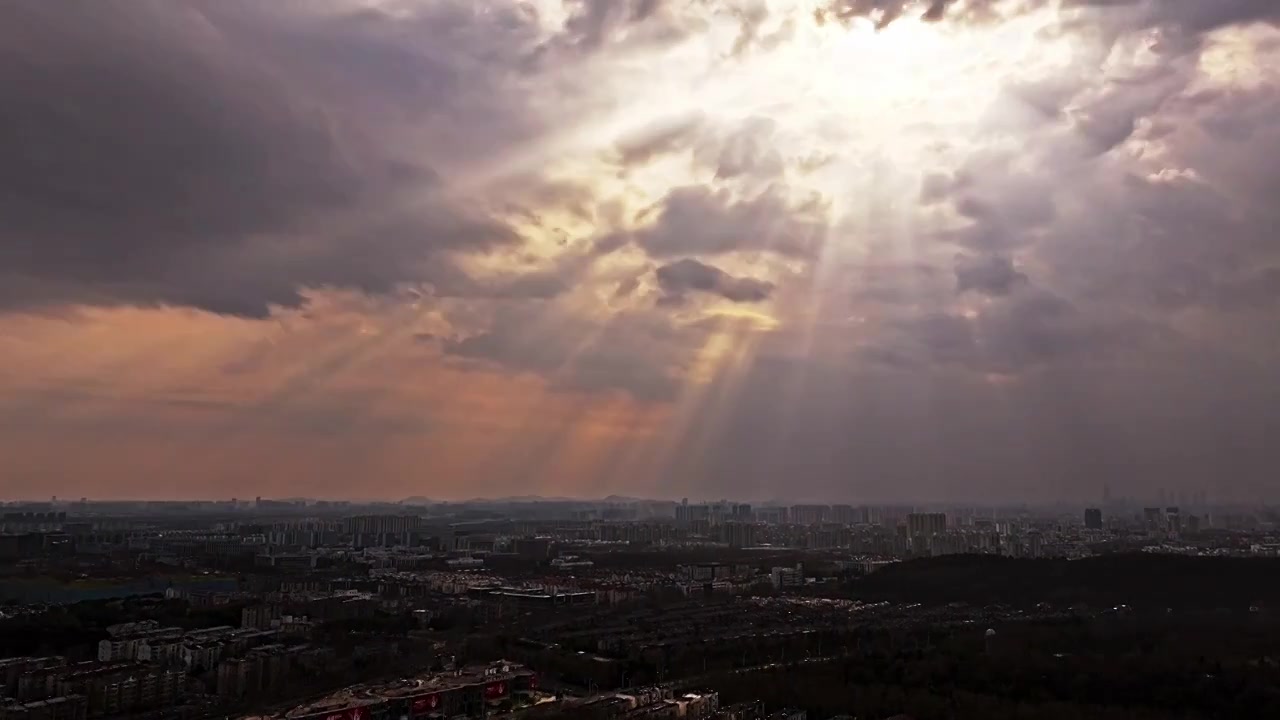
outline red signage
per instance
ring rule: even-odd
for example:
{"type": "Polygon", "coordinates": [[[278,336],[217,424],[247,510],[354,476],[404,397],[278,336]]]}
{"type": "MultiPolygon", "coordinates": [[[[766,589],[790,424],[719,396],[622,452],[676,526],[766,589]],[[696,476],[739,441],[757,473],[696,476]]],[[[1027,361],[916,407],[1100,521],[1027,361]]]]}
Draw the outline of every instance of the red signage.
{"type": "Polygon", "coordinates": [[[486,699],[495,699],[503,697],[507,694],[507,683],[500,681],[485,686],[485,695],[486,699]]]}
{"type": "Polygon", "coordinates": [[[434,710],[439,707],[440,699],[438,694],[429,694],[431,695],[420,696],[413,699],[411,705],[412,712],[417,713],[421,713],[434,710]]]}

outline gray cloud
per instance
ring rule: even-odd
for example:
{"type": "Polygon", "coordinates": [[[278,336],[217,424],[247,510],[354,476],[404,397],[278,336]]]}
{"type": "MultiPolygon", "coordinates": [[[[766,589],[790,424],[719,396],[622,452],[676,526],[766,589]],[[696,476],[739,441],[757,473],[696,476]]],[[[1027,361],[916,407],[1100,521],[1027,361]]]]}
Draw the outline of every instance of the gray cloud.
{"type": "Polygon", "coordinates": [[[697,116],[676,118],[647,127],[620,139],[615,146],[618,163],[626,167],[645,164],[657,157],[686,149],[692,146],[703,123],[702,118],[697,116]]]}
{"type": "Polygon", "coordinates": [[[975,316],[965,316],[944,310],[910,314],[890,322],[889,327],[862,346],[860,354],[872,364],[916,371],[926,368],[954,368],[981,374],[994,373],[1013,376],[1055,368],[1069,367],[1078,362],[1103,365],[1128,358],[1159,354],[1184,342],[1170,329],[1119,309],[1101,313],[1097,307],[1083,306],[1051,292],[1029,286],[1023,281],[987,304],[975,316]]]}
{"type": "Polygon", "coordinates": [[[708,495],[759,498],[809,498],[831,502],[1047,500],[1097,498],[1107,484],[1115,494],[1153,497],[1156,488],[1206,488],[1215,500],[1248,499],[1273,492],[1273,469],[1280,456],[1267,434],[1280,431],[1280,384],[1265,368],[1187,354],[1161,355],[1133,365],[1061,364],[1013,383],[994,385],[986,379],[936,366],[851,372],[782,355],[759,358],[748,371],[725,419],[703,443],[686,449],[668,474],[682,479],[669,487],[677,492],[690,476],[703,479],[697,489],[708,495]],[[1220,377],[1231,380],[1208,385],[1197,378],[1220,377]]]}
{"type": "Polygon", "coordinates": [[[830,19],[847,24],[856,19],[865,19],[873,22],[879,30],[912,13],[926,22],[938,22],[946,19],[969,21],[987,21],[997,17],[996,7],[1001,0],[973,0],[963,3],[952,0],[830,0],[815,11],[815,19],[821,24],[830,19]]]}
{"type": "Polygon", "coordinates": [[[769,9],[764,0],[742,0],[732,4],[725,10],[739,21],[739,32],[730,51],[730,57],[737,58],[758,50],[769,51],[792,36],[795,29],[795,19],[787,16],[781,20],[777,29],[769,33],[762,33],[764,26],[771,16],[769,9]]]}
{"type": "MultiPolygon", "coordinates": [[[[1181,45],[1153,66],[1113,66],[1105,76],[1087,82],[1092,54],[1058,76],[1010,88],[1007,97],[1029,98],[1035,109],[1017,129],[1024,138],[1019,151],[978,149],[952,173],[928,173],[919,198],[925,207],[947,204],[964,223],[935,237],[947,247],[961,247],[955,266],[957,290],[979,292],[989,297],[975,317],[962,317],[941,306],[932,314],[897,314],[882,337],[869,343],[865,356],[877,365],[899,368],[962,368],[969,372],[1020,375],[1049,372],[1103,372],[1102,367],[1187,362],[1192,353],[1211,355],[1241,353],[1243,346],[1217,345],[1231,333],[1274,321],[1277,257],[1270,230],[1280,215],[1262,193],[1280,191],[1280,173],[1274,173],[1277,132],[1264,118],[1277,100],[1273,84],[1252,90],[1212,91],[1197,90],[1199,51],[1195,45],[1181,45]],[[1035,287],[1009,258],[1014,247],[1022,267],[1035,268],[1035,287]],[[1187,313],[1200,318],[1192,327],[1180,322],[1187,313]],[[1230,130],[1215,130],[1227,118],[1230,130]]],[[[1259,18],[1244,3],[1210,21],[1175,3],[1159,9],[1145,3],[1124,3],[1125,7],[1093,9],[1122,30],[1179,22],[1198,33],[1227,23],[1259,18]]],[[[1120,35],[1102,40],[1103,44],[1135,42],[1120,35]]]]}
{"type": "Polygon", "coordinates": [[[689,292],[706,293],[719,296],[732,302],[747,303],[761,302],[769,298],[774,289],[774,284],[757,279],[733,276],[716,267],[688,258],[656,268],[655,274],[667,302],[681,302],[689,292]]]}
{"type": "Polygon", "coordinates": [[[825,239],[827,228],[826,207],[818,197],[795,206],[788,201],[781,187],[770,187],[753,196],[738,200],[728,190],[714,190],[705,186],[686,186],[672,191],[648,213],[655,216],[653,223],[631,233],[606,237],[600,242],[600,249],[607,251],[629,241],[644,249],[650,256],[664,258],[676,255],[717,255],[743,250],[765,251],[785,256],[806,257],[818,251],[825,239]]]}
{"type": "Polygon", "coordinates": [[[962,255],[956,258],[955,272],[958,291],[963,292],[973,290],[987,295],[998,296],[1008,295],[1015,289],[1028,281],[1026,276],[1015,268],[1014,264],[1009,258],[995,255],[977,256],[962,255]]]}
{"type": "MultiPolygon", "coordinates": [[[[1085,10],[1095,13],[1087,22],[1104,24],[1118,30],[1163,26],[1191,38],[1222,27],[1255,21],[1275,21],[1280,19],[1280,10],[1271,0],[1111,0],[1061,0],[1060,7],[1069,10],[1085,10]]],[[[868,19],[881,29],[912,13],[924,21],[989,22],[1010,13],[1016,13],[1058,4],[1058,0],[1024,0],[1017,2],[1005,0],[871,0],[829,0],[815,12],[815,18],[820,24],[830,20],[847,23],[857,19],[868,19]]]]}
{"type": "Polygon", "coordinates": [[[1196,35],[1231,25],[1256,21],[1271,21],[1280,20],[1280,8],[1271,0],[1216,0],[1212,3],[1199,0],[1064,0],[1063,6],[1069,8],[1083,8],[1124,12],[1120,20],[1129,27],[1148,27],[1164,25],[1192,35],[1196,35]]]}
{"type": "Polygon", "coordinates": [[[590,52],[616,40],[615,36],[625,30],[624,42],[633,46],[664,45],[683,39],[691,30],[689,19],[670,6],[674,4],[664,0],[566,0],[570,13],[563,30],[547,46],[554,49],[570,48],[578,52],[590,52]]]}
{"type": "Polygon", "coordinates": [[[775,120],[763,117],[754,117],[744,121],[737,126],[718,136],[704,140],[695,150],[695,160],[701,165],[713,170],[717,180],[747,178],[769,182],[781,177],[785,170],[785,161],[774,146],[775,120]]]}
{"type": "Polygon", "coordinates": [[[441,347],[449,356],[542,376],[553,390],[590,393],[620,391],[645,400],[668,401],[675,397],[696,354],[716,327],[712,322],[676,325],[662,312],[640,310],[621,312],[605,320],[595,320],[569,313],[546,303],[526,302],[499,306],[491,321],[478,333],[444,341],[441,347]]]}
{"type": "Polygon", "coordinates": [[[90,3],[72,13],[42,2],[21,1],[0,5],[0,87],[7,109],[0,117],[1,193],[0,303],[14,308],[65,302],[187,304],[219,312],[262,316],[271,304],[298,305],[300,287],[330,285],[383,293],[401,283],[458,281],[450,255],[519,242],[505,225],[446,196],[440,169],[453,168],[471,148],[516,143],[536,133],[537,118],[523,111],[521,95],[500,92],[508,72],[537,38],[532,19],[503,11],[479,15],[456,3],[427,4],[410,18],[299,3],[115,1],[90,3]],[[406,154],[395,143],[412,143],[425,130],[439,130],[429,149],[406,154]]]}

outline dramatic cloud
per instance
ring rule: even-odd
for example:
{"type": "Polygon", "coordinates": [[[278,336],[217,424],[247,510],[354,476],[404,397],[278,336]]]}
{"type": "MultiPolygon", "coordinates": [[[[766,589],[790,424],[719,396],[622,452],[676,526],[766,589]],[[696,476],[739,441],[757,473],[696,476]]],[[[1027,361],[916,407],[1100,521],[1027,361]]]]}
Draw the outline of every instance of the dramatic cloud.
{"type": "Polygon", "coordinates": [[[1067,0],[1062,4],[1068,8],[1089,8],[1122,12],[1128,27],[1168,25],[1189,34],[1199,34],[1234,24],[1265,20],[1273,21],[1280,20],[1280,8],[1268,0],[1220,0],[1216,2],[1201,2],[1197,0],[1067,0]]]}
{"type": "MultiPolygon", "coordinates": [[[[511,228],[449,197],[432,162],[451,167],[449,153],[405,152],[381,143],[388,133],[405,144],[414,142],[398,113],[412,112],[428,126],[456,134],[455,113],[521,118],[521,98],[497,92],[505,68],[482,66],[461,83],[458,68],[533,37],[516,14],[505,18],[467,14],[454,4],[429,4],[408,19],[374,11],[331,12],[305,4],[121,2],[107,0],[72,14],[47,3],[15,2],[0,8],[0,87],[11,108],[0,119],[0,151],[5,157],[0,213],[7,217],[0,249],[0,302],[13,306],[69,301],[187,304],[228,313],[263,315],[271,304],[297,305],[300,287],[335,285],[375,292],[449,273],[447,253],[482,250],[518,241],[511,228]],[[461,33],[474,34],[483,46],[458,42],[461,33]],[[427,42],[413,28],[440,36],[427,42]]],[[[513,143],[533,127],[464,123],[482,137],[500,133],[513,143]]],[[[455,136],[456,146],[475,143],[455,136]]]]}
{"type": "Polygon", "coordinates": [[[1212,2],[1197,0],[1063,0],[1059,3],[1054,0],[830,0],[815,11],[815,17],[821,24],[829,18],[846,23],[859,18],[868,20],[881,29],[913,13],[923,21],[936,22],[948,19],[971,21],[978,19],[988,21],[1001,16],[1001,11],[1009,14],[1058,5],[1066,9],[1084,9],[1119,14],[1125,27],[1132,28],[1164,25],[1189,34],[1198,34],[1228,25],[1259,20],[1275,20],[1280,18],[1280,12],[1271,0],[1216,0],[1212,2]]]}
{"type": "Polygon", "coordinates": [[[1106,483],[1139,495],[1163,484],[1251,498],[1272,488],[1280,420],[1280,204],[1280,3],[1263,0],[696,0],[106,0],[77,4],[19,0],[0,3],[0,444],[6,493],[117,495],[181,492],[311,494],[381,495],[633,494],[834,499],[1080,498],[1106,483]]]}
{"type": "Polygon", "coordinates": [[[1015,269],[1013,262],[1009,258],[992,255],[979,257],[961,256],[957,258],[955,271],[958,289],[962,292],[973,290],[986,294],[1000,296],[1007,295],[1020,285],[1027,282],[1027,277],[1015,269]]]}
{"type": "MultiPolygon", "coordinates": [[[[958,6],[964,19],[990,18],[994,7],[1000,4],[1001,0],[831,0],[815,11],[815,17],[819,23],[824,23],[829,18],[846,23],[859,18],[870,20],[878,29],[882,29],[913,12],[922,20],[928,22],[938,22],[946,18],[954,6],[958,6]]],[[[1105,3],[1109,0],[1098,0],[1105,3]]]]}
{"type": "Polygon", "coordinates": [[[526,304],[501,306],[484,329],[464,338],[444,342],[443,350],[453,356],[547,377],[553,388],[575,392],[626,392],[646,400],[670,400],[676,395],[693,361],[696,350],[714,330],[713,323],[675,324],[659,313],[639,310],[620,313],[602,322],[576,315],[548,316],[547,309],[526,304]]]}
{"type": "Polygon", "coordinates": [[[652,256],[661,258],[690,253],[716,255],[742,250],[764,251],[786,256],[809,256],[819,251],[826,232],[826,209],[819,198],[814,198],[799,204],[792,204],[779,187],[771,187],[752,197],[737,198],[727,189],[714,191],[704,186],[688,186],[675,189],[645,215],[653,215],[652,223],[627,235],[606,238],[602,248],[609,249],[629,239],[652,256]]]}
{"type": "Polygon", "coordinates": [[[667,121],[650,127],[621,139],[617,144],[617,159],[622,166],[629,166],[643,164],[658,156],[688,148],[694,140],[702,122],[700,118],[696,116],[667,121]]]}
{"type": "Polygon", "coordinates": [[[657,268],[655,272],[659,285],[666,294],[666,301],[682,302],[686,293],[699,292],[717,295],[733,302],[760,302],[767,299],[774,290],[772,283],[752,278],[735,277],[713,266],[687,258],[657,268]]]}

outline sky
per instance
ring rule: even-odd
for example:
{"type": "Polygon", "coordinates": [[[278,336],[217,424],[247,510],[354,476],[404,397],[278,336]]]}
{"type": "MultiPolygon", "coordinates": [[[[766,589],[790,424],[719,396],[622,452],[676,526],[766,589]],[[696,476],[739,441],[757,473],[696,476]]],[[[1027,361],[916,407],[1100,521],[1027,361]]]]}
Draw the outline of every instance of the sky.
{"type": "Polygon", "coordinates": [[[1261,0],[100,0],[90,3],[0,2],[0,498],[89,498],[638,496],[846,502],[1055,500],[1202,490],[1223,501],[1272,497],[1280,485],[1280,2],[1261,0]]]}

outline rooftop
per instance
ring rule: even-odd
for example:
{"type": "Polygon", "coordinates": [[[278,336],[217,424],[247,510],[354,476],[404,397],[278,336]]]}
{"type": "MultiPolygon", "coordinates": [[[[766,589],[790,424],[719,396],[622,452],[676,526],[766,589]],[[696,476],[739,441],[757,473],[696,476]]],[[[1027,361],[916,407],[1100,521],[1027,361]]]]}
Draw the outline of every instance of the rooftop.
{"type": "Polygon", "coordinates": [[[484,666],[472,666],[453,673],[435,673],[378,684],[359,685],[343,689],[318,700],[297,707],[287,712],[285,718],[307,717],[314,714],[335,712],[354,707],[377,704],[391,700],[414,697],[435,692],[442,692],[489,682],[509,680],[518,676],[532,674],[524,666],[506,662],[499,662],[484,666]]]}

